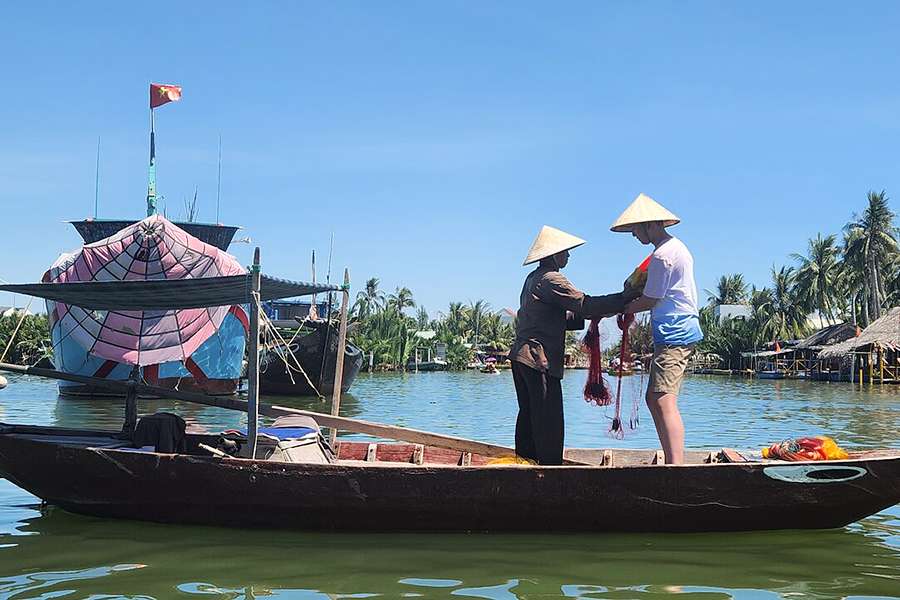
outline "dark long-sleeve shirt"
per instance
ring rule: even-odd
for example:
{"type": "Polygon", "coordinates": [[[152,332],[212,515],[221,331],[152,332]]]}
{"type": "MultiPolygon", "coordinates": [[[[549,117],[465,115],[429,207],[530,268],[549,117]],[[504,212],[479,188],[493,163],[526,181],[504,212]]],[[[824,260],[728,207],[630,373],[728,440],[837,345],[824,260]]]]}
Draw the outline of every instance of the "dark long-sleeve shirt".
{"type": "Polygon", "coordinates": [[[559,379],[563,377],[566,330],[577,330],[583,328],[585,319],[601,318],[622,312],[627,301],[631,299],[619,293],[602,296],[590,296],[575,288],[567,278],[554,268],[542,265],[527,276],[521,293],[516,325],[516,337],[509,355],[510,359],[559,379]]]}

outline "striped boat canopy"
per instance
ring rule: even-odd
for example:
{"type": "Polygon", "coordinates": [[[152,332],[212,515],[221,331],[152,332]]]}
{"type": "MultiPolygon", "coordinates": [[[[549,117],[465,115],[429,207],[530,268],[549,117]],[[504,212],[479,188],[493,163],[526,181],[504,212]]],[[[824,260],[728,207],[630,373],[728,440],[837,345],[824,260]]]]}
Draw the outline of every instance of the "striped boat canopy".
{"type": "MultiPolygon", "coordinates": [[[[59,283],[7,284],[0,285],[0,290],[44,299],[92,310],[120,311],[125,310],[174,310],[248,304],[250,300],[251,278],[250,273],[240,275],[186,279],[95,281],[59,283]]],[[[297,282],[261,275],[260,301],[265,301],[342,290],[341,286],[297,282]]]]}

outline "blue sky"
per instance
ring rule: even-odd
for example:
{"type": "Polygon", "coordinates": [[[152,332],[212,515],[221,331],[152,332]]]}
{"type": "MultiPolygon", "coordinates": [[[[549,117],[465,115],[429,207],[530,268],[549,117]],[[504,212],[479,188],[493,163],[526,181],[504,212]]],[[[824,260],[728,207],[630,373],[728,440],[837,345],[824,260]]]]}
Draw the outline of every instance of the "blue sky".
{"type": "MultiPolygon", "coordinates": [[[[183,216],[183,201],[198,188],[201,220],[214,219],[217,137],[223,135],[222,222],[241,225],[263,249],[264,269],[278,275],[307,278],[310,251],[316,248],[323,270],[332,231],[335,236],[334,270],[349,265],[355,286],[376,275],[388,291],[405,284],[433,315],[453,300],[487,299],[495,308],[515,305],[526,270],[520,263],[541,224],[551,224],[590,240],[574,253],[567,275],[589,293],[613,292],[648,251],[627,235],[609,233],[609,224],[640,191],[656,198],[685,221],[672,230],[692,248],[701,291],[725,273],[742,272],[751,283],[765,285],[772,265],[783,263],[818,232],[835,233],[863,205],[869,188],[900,195],[900,57],[894,40],[900,25],[900,5],[895,3],[761,2],[397,2],[15,3],[5,7],[0,29],[5,88],[0,106],[0,279],[35,281],[60,252],[78,247],[79,238],[65,221],[93,214],[95,143],[102,136],[100,217],[140,217],[146,192],[148,82],[182,84],[184,99],[157,112],[158,191],[166,197],[170,218],[183,216]]],[[[249,263],[250,246],[232,246],[239,258],[249,263]]]]}

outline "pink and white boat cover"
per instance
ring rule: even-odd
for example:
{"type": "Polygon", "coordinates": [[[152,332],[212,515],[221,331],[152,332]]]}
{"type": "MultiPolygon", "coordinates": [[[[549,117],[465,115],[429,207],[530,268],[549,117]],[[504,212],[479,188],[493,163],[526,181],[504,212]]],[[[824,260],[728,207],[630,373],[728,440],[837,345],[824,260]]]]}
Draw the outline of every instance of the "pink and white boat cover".
{"type": "MultiPolygon", "coordinates": [[[[185,279],[240,275],[247,272],[233,256],[190,235],[161,216],[154,215],[123,229],[113,236],[85,246],[76,253],[62,255],[44,276],[44,283],[66,283],[95,281],[185,279]]],[[[92,354],[105,359],[133,365],[145,366],[187,359],[219,329],[231,306],[161,311],[111,311],[89,310],[57,302],[48,302],[48,309],[54,311],[62,337],[70,336],[81,344],[92,354]]]]}

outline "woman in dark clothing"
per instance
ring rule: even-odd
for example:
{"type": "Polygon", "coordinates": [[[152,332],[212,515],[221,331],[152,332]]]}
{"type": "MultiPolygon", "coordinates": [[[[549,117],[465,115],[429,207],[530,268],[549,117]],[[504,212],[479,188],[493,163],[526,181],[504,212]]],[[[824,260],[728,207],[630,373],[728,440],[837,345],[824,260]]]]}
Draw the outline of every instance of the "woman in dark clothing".
{"type": "Polygon", "coordinates": [[[568,264],[570,250],[585,243],[582,239],[545,225],[535,240],[523,265],[539,262],[538,267],[527,276],[521,293],[516,325],[516,337],[509,356],[518,400],[519,412],[516,424],[516,453],[521,457],[534,460],[543,465],[562,465],[564,441],[564,423],[561,384],[564,359],[566,330],[581,330],[585,319],[601,318],[622,312],[624,305],[635,297],[631,291],[599,296],[589,296],[575,288],[560,271],[568,264]]]}

